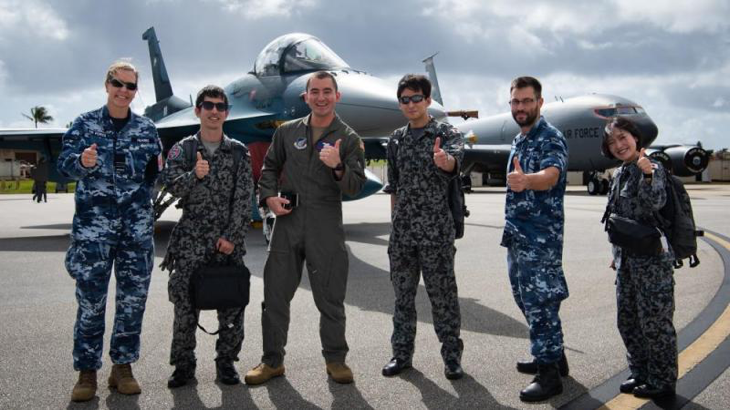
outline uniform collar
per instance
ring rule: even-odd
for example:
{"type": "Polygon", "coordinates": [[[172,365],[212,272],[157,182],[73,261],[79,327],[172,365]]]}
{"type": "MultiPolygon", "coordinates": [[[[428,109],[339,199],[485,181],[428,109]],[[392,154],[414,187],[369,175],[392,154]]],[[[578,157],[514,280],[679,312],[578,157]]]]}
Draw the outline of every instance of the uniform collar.
{"type": "MultiPolygon", "coordinates": [[[[329,130],[336,130],[342,128],[343,124],[339,116],[335,113],[334,117],[331,123],[325,128],[325,132],[329,130]]],[[[306,127],[311,127],[310,123],[311,121],[311,113],[304,117],[303,122],[306,127]]]]}
{"type": "Polygon", "coordinates": [[[520,143],[527,139],[533,139],[542,132],[542,130],[547,124],[547,123],[542,114],[539,119],[526,135],[520,133],[515,140],[515,143],[520,143]]]}
{"type": "MultiPolygon", "coordinates": [[[[107,105],[103,105],[102,109],[101,110],[101,114],[102,118],[106,121],[111,121],[112,117],[110,116],[109,111],[107,105]]],[[[129,111],[129,122],[130,122],[134,121],[136,116],[137,116],[130,108],[129,111]]]]}
{"type": "MultiPolygon", "coordinates": [[[[232,141],[224,132],[223,135],[219,148],[221,148],[227,151],[231,150],[232,141]]],[[[199,130],[195,135],[195,137],[198,141],[198,150],[199,148],[200,150],[203,145],[203,143],[200,132],[199,130]]]]}
{"type": "MultiPolygon", "coordinates": [[[[421,138],[427,134],[435,134],[436,132],[436,121],[434,117],[429,115],[429,122],[425,125],[424,130],[424,132],[421,138]]],[[[406,125],[405,130],[405,134],[410,134],[412,129],[411,126],[410,122],[406,125]]]]}

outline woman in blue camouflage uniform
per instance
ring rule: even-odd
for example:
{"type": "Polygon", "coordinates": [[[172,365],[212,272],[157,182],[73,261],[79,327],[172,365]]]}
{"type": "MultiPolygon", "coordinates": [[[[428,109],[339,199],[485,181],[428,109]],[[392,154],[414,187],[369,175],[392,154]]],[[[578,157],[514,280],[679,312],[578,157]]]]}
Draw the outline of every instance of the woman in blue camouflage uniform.
{"type": "MultiPolygon", "coordinates": [[[[677,376],[677,349],[676,332],[673,324],[674,302],[673,253],[663,240],[663,245],[656,255],[642,256],[631,254],[629,250],[613,245],[613,260],[611,266],[617,273],[617,325],[627,350],[627,357],[631,375],[620,387],[621,393],[631,393],[640,398],[656,398],[674,395],[677,376]]],[[[613,205],[613,213],[648,224],[656,225],[654,214],[665,205],[667,198],[666,189],[667,175],[661,165],[651,162],[645,155],[639,130],[631,121],[625,118],[618,117],[611,120],[606,127],[602,147],[603,154],[609,158],[621,160],[623,164],[615,171],[609,192],[608,203],[613,205]]]]}

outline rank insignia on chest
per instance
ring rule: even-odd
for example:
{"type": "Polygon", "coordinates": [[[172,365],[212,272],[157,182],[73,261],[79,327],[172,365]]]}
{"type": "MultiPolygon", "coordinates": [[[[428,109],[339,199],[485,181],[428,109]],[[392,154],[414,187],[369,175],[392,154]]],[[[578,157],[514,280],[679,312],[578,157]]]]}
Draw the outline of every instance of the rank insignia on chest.
{"type": "Polygon", "coordinates": [[[307,139],[304,137],[300,137],[293,144],[296,149],[301,150],[305,149],[307,146],[307,139]]]}

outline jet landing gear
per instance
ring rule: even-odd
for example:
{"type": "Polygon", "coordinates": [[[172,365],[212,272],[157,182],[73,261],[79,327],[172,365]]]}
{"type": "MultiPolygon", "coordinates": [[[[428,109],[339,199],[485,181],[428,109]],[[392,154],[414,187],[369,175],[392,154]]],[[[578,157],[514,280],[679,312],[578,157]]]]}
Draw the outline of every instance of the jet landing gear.
{"type": "Polygon", "coordinates": [[[605,195],[608,193],[609,185],[609,180],[605,178],[604,172],[590,172],[587,176],[587,180],[586,185],[588,194],[592,196],[599,195],[605,195]]]}

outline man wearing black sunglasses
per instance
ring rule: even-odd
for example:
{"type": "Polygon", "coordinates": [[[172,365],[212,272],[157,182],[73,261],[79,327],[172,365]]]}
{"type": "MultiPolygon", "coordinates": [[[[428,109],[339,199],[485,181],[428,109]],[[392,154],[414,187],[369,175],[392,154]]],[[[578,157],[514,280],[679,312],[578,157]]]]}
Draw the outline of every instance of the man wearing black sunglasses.
{"type": "Polygon", "coordinates": [[[392,283],[396,298],[391,341],[393,358],[382,370],[383,376],[394,376],[411,366],[417,324],[415,298],[421,273],[431,302],[435,330],[442,345],[441,354],[445,364],[445,375],[449,380],[463,377],[461,362],[463,343],[460,337],[460,312],[454,268],[455,246],[455,228],[447,197],[450,180],[458,177],[463,156],[463,136],[450,124],[437,121],[428,114],[428,108],[431,103],[431,83],[425,76],[408,74],[399,81],[397,95],[401,111],[408,120],[408,125],[394,131],[388,143],[388,184],[383,191],[391,194],[392,226],[388,250],[392,283]]]}
{"type": "Polygon", "coordinates": [[[79,306],[74,332],[73,369],[81,372],[72,393],[72,401],[87,401],[94,397],[97,386],[97,370],[101,368],[107,290],[113,266],[116,279],[116,309],[110,349],[113,364],[108,384],[122,394],[138,394],[141,390],[131,371],[131,364],[139,359],[141,328],[154,258],[152,188],[161,164],[161,144],[153,122],[130,111],[130,105],[136,94],[138,74],[134,66],[126,62],[116,62],[109,67],[105,81],[107,104],[100,109],[83,114],[76,119],[64,136],[57,167],[61,175],[78,181],[75,194],[76,207],[70,245],[65,262],[67,270],[76,283],[76,296],[79,306]]]}
{"type": "MultiPolygon", "coordinates": [[[[161,266],[171,272],[168,287],[169,299],[174,305],[174,320],[170,364],[176,367],[168,382],[168,387],[175,388],[185,385],[194,377],[196,367],[195,346],[199,311],[191,304],[190,285],[192,274],[205,263],[231,263],[241,267],[246,250],[245,239],[251,215],[253,182],[250,158],[246,147],[241,143],[226,136],[223,131],[223,125],[229,113],[228,99],[223,89],[210,85],[200,90],[196,98],[195,113],[200,120],[199,132],[180,141],[171,148],[161,178],[168,192],[181,199],[183,213],[171,236],[165,258],[161,266]]],[[[219,334],[216,346],[216,368],[218,380],[227,385],[238,384],[241,380],[233,364],[238,358],[244,336],[243,312],[240,308],[218,309],[219,334]]]]}

